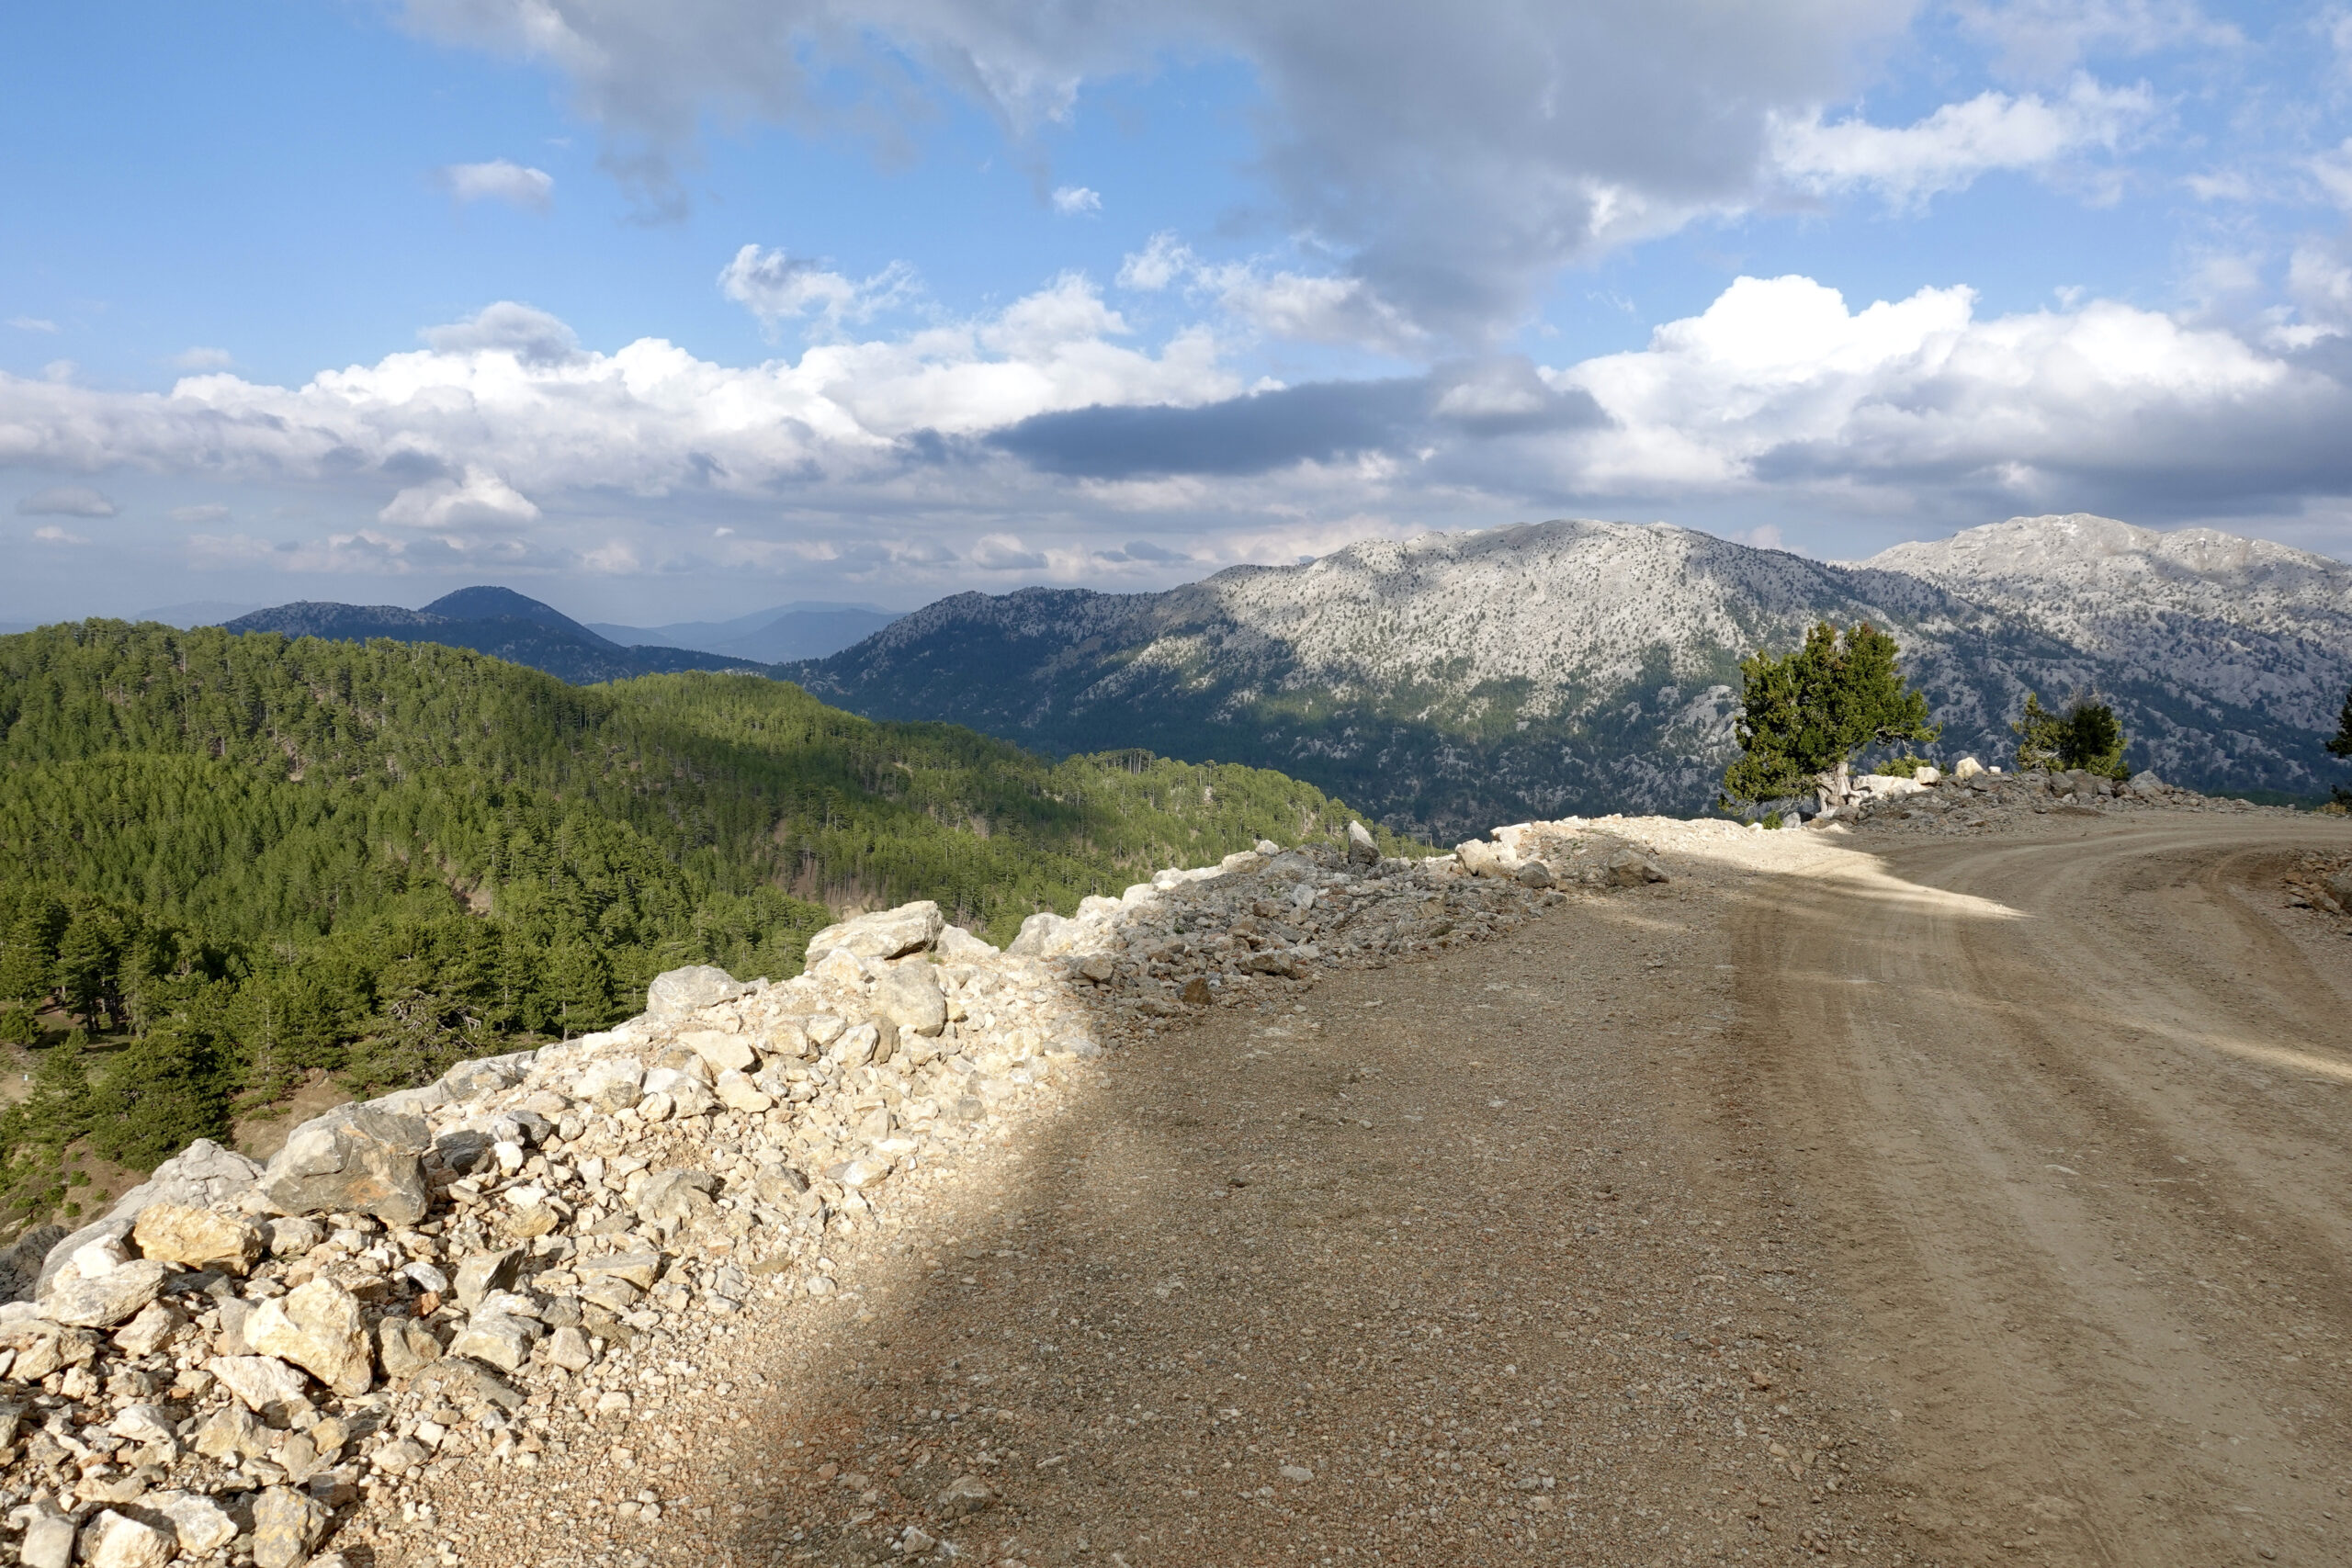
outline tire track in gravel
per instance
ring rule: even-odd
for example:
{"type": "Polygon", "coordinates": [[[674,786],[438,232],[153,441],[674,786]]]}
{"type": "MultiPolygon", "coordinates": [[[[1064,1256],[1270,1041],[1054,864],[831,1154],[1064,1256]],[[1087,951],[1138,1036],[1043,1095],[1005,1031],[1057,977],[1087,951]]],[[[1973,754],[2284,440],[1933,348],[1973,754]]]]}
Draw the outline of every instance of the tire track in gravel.
{"type": "Polygon", "coordinates": [[[1904,1413],[1902,1481],[1917,1550],[1954,1562],[2344,1562],[2348,1440],[2345,1354],[2352,1331],[2345,1196],[2352,1168],[2344,1111],[2352,1089],[2352,959],[2338,938],[2300,943],[2256,905],[2290,849],[2343,845],[2345,830],[2325,823],[2166,818],[2052,840],[1928,846],[1791,881],[1774,907],[1745,922],[1741,963],[1769,981],[1747,1024],[1758,1093],[1814,1153],[1790,1152],[1791,1173],[1821,1193],[1823,1220],[1852,1238],[1828,1280],[1865,1318],[1855,1349],[1879,1368],[1877,1396],[1904,1413]]]}

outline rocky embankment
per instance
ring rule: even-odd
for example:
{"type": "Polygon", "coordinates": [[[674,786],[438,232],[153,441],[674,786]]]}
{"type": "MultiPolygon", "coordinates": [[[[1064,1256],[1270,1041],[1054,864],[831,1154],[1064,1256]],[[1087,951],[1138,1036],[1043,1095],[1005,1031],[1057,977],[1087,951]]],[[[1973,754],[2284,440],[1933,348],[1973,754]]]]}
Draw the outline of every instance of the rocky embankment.
{"type": "Polygon", "coordinates": [[[2032,771],[2012,774],[1982,768],[1969,758],[1947,776],[1933,769],[1922,769],[1917,779],[1867,774],[1857,780],[1854,801],[1814,823],[1825,827],[1837,820],[1882,831],[1944,833],[2015,825],[2022,818],[2064,813],[2102,815],[2151,811],[2293,815],[2291,808],[2261,807],[2242,799],[2211,796],[2168,785],[2151,771],[2120,781],[2081,771],[2032,771]]]}
{"type": "MultiPolygon", "coordinates": [[[[854,1240],[895,1230],[981,1163],[1018,1158],[1025,1124],[1050,1108],[1088,1058],[1216,1007],[1267,1006],[1324,973],[1479,941],[1517,928],[1539,905],[1666,879],[1676,854],[1758,831],[1729,823],[1611,818],[1516,825],[1430,861],[1383,860],[1359,828],[1344,850],[1256,851],[1085,902],[1074,919],[1041,913],[1001,953],[919,903],[843,922],[814,939],[806,974],[781,984],[688,968],[655,981],[646,1013],[616,1029],[537,1051],[466,1063],[433,1085],[338,1109],[297,1129],[266,1168],[199,1142],[81,1231],[28,1234],[0,1262],[0,1503],[16,1553],[35,1567],[333,1563],[342,1546],[440,1534],[435,1509],[492,1467],[533,1468],[586,1452],[643,1482],[594,1527],[659,1520],[689,1489],[654,1409],[724,1408],[732,1336],[752,1313],[858,1293],[854,1240]]],[[[952,1553],[959,1521],[990,1505],[984,1476],[951,1477],[891,1549],[901,1556],[952,1553]]],[[[1973,810],[2028,805],[2026,780],[1950,786],[1973,810]]]]}

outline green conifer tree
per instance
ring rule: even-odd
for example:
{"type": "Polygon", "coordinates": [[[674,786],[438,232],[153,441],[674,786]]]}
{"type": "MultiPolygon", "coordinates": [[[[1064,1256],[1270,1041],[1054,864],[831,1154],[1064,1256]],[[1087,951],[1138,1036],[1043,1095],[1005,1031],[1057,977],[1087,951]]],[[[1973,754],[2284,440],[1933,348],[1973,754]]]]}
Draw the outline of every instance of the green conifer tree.
{"type": "Polygon", "coordinates": [[[1851,760],[1865,748],[1901,740],[1933,742],[1941,729],[1929,722],[1926,696],[1907,687],[1896,665],[1895,639],[1867,623],[1859,623],[1841,636],[1826,621],[1812,628],[1801,648],[1779,659],[1760,651],[1742,660],[1742,711],[1735,730],[1743,753],[1725,772],[1720,795],[1726,809],[1817,791],[1827,802],[1844,799],[1851,760]]]}

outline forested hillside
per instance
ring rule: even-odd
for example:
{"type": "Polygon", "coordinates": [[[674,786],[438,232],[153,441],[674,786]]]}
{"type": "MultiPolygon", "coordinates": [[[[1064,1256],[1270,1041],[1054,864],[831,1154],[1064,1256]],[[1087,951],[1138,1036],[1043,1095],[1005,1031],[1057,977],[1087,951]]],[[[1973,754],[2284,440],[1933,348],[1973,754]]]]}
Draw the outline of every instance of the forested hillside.
{"type": "Polygon", "coordinates": [[[76,1138],[107,1158],[143,1168],[315,1068],[344,1075],[354,1089],[425,1079],[457,1057],[600,1026],[631,1010],[652,974],[695,961],[781,978],[797,971],[806,938],[841,906],[934,897],[955,918],[1001,942],[1028,913],[1117,889],[1166,863],[1202,863],[1263,836],[1290,843],[1345,825],[1345,808],[1283,775],[1234,765],[1197,767],[1129,751],[1050,762],[951,725],[868,723],[762,677],[670,674],[587,689],[458,649],[92,622],[0,638],[0,1035],[35,1046],[31,1096],[1,1117],[9,1208],[22,1215],[58,1201],[58,1151],[76,1138]]]}

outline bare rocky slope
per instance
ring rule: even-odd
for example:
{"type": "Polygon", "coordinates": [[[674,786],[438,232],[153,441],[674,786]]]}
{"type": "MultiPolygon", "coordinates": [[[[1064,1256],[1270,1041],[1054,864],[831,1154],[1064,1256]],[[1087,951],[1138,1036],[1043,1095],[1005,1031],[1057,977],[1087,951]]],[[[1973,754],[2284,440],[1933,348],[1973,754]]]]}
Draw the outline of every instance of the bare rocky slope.
{"type": "Polygon", "coordinates": [[[1450,840],[1499,819],[1624,808],[1689,811],[1703,807],[1732,750],[1737,659],[1757,648],[1788,646],[1814,621],[1870,619],[1894,631],[1946,730],[1942,753],[1999,759],[2026,689],[2055,700],[2091,689],[2115,703],[2137,745],[2131,761],[2199,787],[2320,795],[2335,773],[2322,750],[2314,694],[2352,686],[2352,566],[2250,541],[2212,544],[2078,518],[2021,519],[1855,564],[1821,563],[1662,525],[1567,521],[1356,545],[1305,566],[1234,569],[1162,594],[1118,595],[1043,589],[944,599],[833,658],[778,668],[827,700],[872,716],[948,719],[1053,750],[1130,747],[1273,766],[1371,808],[1391,826],[1450,840]]]}

